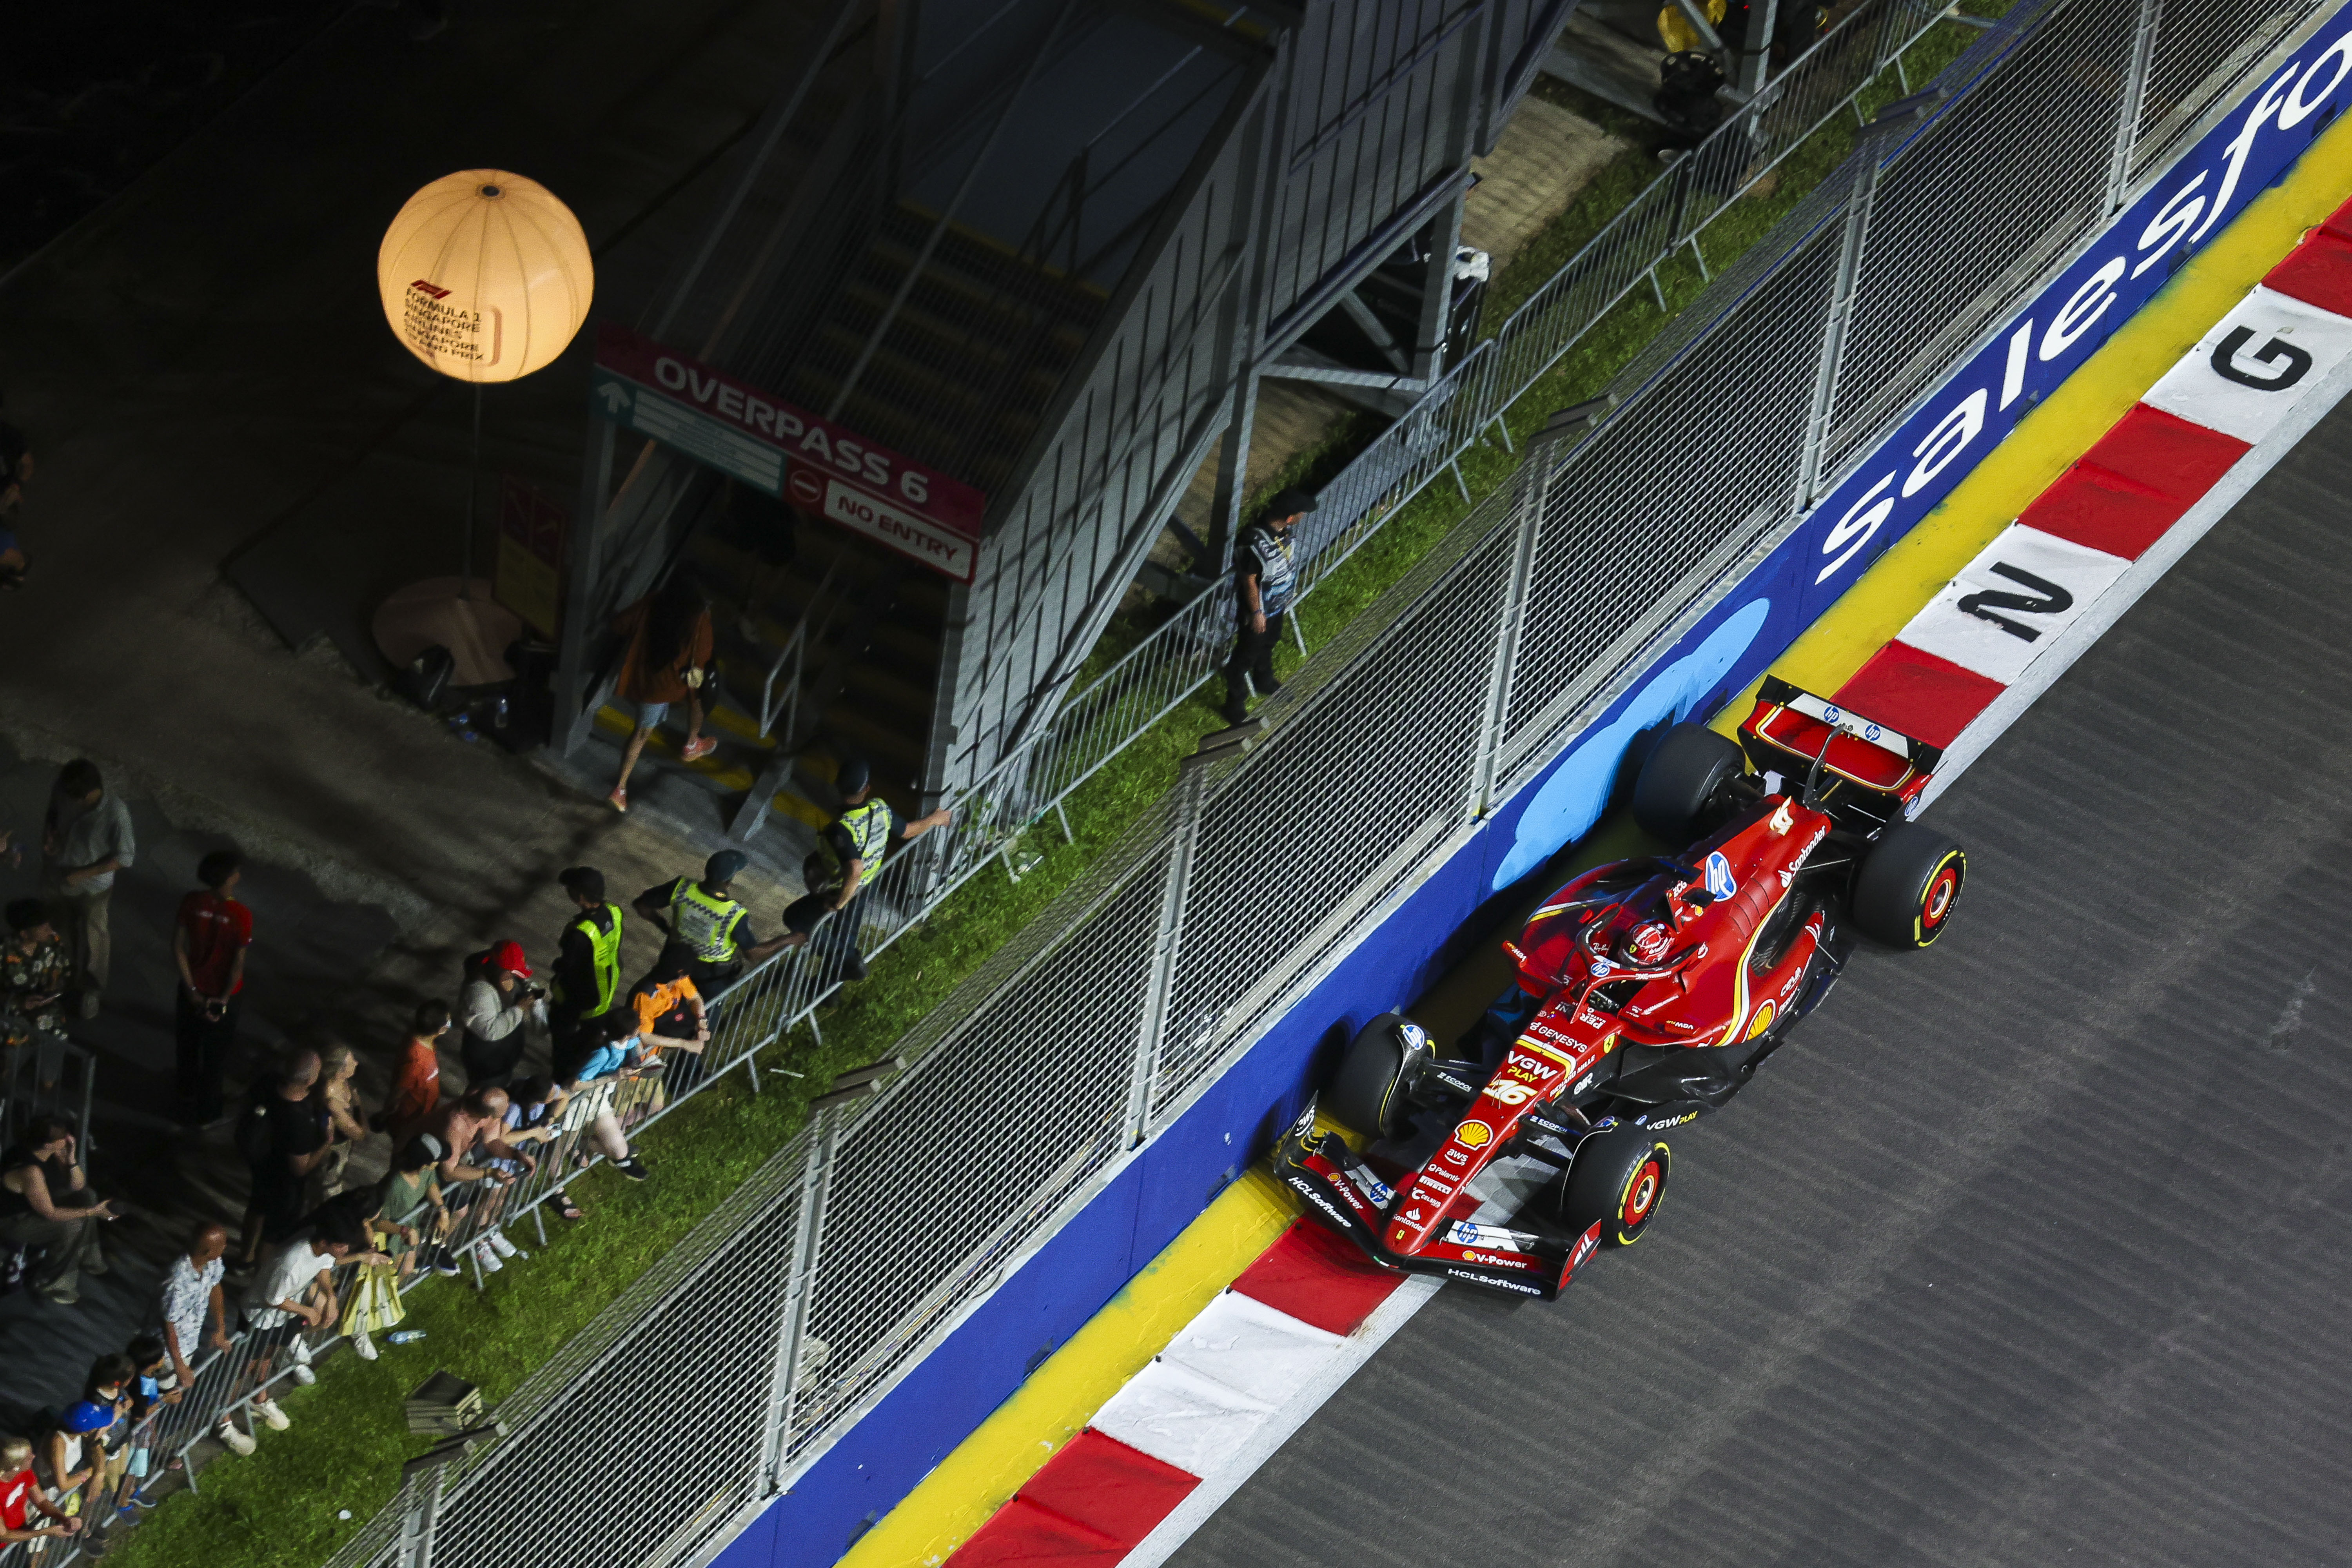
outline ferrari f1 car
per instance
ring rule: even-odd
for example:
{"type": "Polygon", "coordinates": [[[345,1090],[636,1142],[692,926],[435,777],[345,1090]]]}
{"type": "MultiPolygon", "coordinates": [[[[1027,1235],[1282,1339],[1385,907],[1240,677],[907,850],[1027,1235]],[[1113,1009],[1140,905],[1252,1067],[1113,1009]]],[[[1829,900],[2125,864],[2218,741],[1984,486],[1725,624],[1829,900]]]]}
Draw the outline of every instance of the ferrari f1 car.
{"type": "Polygon", "coordinates": [[[1315,1104],[1277,1142],[1275,1170],[1315,1217],[1390,1268],[1453,1277],[1517,1295],[1552,1300],[1601,1247],[1632,1246],[1654,1220],[1671,1168],[1664,1133],[1727,1103],[1832,987],[1859,935],[1900,949],[1926,949],[1946,928],[1965,882],[1966,856],[1957,845],[1913,820],[1941,752],[1770,678],[1735,742],[1692,722],[1667,730],[1639,772],[1632,803],[1638,824],[1661,843],[1690,845],[1681,855],[1619,861],[1583,873],[1542,903],[1508,953],[1517,979],[1460,1047],[1477,1059],[1440,1058],[1421,1028],[1394,1013],[1373,1020],[1356,1038],[1318,1102],[1332,1119],[1373,1141],[1400,1141],[1422,1111],[1442,1110],[1454,1125],[1433,1153],[1390,1184],[1337,1133],[1318,1133],[1315,1104]],[[1472,1184],[1507,1155],[1515,1173],[1544,1175],[1501,1224],[1480,1219],[1472,1184]]]}

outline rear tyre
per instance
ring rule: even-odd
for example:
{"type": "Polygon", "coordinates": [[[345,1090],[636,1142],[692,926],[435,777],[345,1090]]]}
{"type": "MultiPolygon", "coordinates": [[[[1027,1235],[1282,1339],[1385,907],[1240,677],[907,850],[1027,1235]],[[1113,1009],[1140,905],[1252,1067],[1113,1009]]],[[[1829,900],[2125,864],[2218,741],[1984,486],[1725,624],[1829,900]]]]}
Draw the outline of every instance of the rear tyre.
{"type": "Polygon", "coordinates": [[[1654,837],[1678,847],[1696,837],[1703,818],[1726,783],[1746,772],[1746,757],[1738,743],[1701,724],[1683,721],[1668,729],[1645,761],[1635,784],[1632,808],[1637,824],[1654,837]]]}
{"type": "Polygon", "coordinates": [[[1428,1054],[1425,1043],[1409,1049],[1401,1026],[1408,1023],[1401,1014],[1388,1013],[1370,1020],[1352,1041],[1321,1103],[1336,1121],[1370,1141],[1392,1139],[1406,1131],[1412,1110],[1405,1093],[1412,1072],[1428,1054]]]}
{"type": "Polygon", "coordinates": [[[1964,885],[1967,868],[1965,852],[1949,839],[1920,824],[1901,821],[1889,826],[1870,847],[1854,878],[1851,910],[1855,928],[1872,940],[1899,948],[1920,950],[1931,944],[1948,923],[1964,885]]]}
{"type": "Polygon", "coordinates": [[[1639,1240],[1654,1218],[1668,1179],[1671,1159],[1669,1145],[1643,1128],[1622,1126],[1587,1137],[1577,1148],[1572,1164],[1551,1187],[1553,1214],[1559,1222],[1579,1237],[1597,1221],[1602,1223],[1601,1243],[1624,1247],[1639,1240]]]}

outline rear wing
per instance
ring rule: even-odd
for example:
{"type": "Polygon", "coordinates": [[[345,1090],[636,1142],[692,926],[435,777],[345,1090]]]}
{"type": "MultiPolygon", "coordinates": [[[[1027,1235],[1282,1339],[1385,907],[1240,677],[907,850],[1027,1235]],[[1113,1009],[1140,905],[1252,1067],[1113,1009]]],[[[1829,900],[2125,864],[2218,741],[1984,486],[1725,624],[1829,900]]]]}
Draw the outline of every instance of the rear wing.
{"type": "Polygon", "coordinates": [[[1774,771],[1802,780],[1818,758],[1824,771],[1861,787],[1907,800],[1920,790],[1940,763],[1942,749],[1906,735],[1772,676],[1762,680],[1754,710],[1740,727],[1740,740],[1753,764],[1760,771],[1774,771]]]}

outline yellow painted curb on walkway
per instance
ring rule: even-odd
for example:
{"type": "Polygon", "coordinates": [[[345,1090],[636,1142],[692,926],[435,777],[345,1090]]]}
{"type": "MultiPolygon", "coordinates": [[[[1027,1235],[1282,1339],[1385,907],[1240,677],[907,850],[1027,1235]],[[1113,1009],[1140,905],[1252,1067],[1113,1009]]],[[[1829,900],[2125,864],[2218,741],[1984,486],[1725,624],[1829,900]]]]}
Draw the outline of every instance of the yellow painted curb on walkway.
{"type": "MultiPolygon", "coordinates": [[[[1811,690],[1833,693],[1975,555],[2106,430],[2297,242],[2352,195],[2352,116],[2323,134],[2284,181],[2262,195],[1993,450],[1945,501],[1892,549],[1776,662],[1772,672],[1811,690]]],[[[1234,1183],[842,1558],[843,1568],[935,1568],[969,1538],[1192,1318],[1277,1237],[1295,1210],[1266,1172],[1255,1169],[1234,1183]]],[[[1752,704],[1754,686],[1716,716],[1715,726],[1729,734],[1752,704]]]]}

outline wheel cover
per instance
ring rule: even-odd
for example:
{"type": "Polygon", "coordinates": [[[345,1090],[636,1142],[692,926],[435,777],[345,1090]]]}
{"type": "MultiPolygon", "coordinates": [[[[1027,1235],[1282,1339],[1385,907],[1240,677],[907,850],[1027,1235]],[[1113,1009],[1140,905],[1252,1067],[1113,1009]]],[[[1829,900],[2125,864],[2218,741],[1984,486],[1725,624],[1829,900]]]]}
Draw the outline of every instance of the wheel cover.
{"type": "Polygon", "coordinates": [[[1621,1218],[1625,1227],[1631,1228],[1642,1226],[1654,1207],[1663,1184],[1664,1173],[1659,1160],[1652,1153],[1636,1170],[1627,1183],[1621,1210],[1621,1218]]]}
{"type": "Polygon", "coordinates": [[[1960,879],[1958,868],[1953,860],[1948,859],[1935,871],[1921,902],[1920,922],[1923,932],[1931,932],[1937,929],[1948,916],[1957,895],[1960,879]]]}

